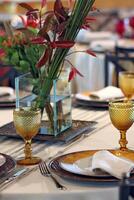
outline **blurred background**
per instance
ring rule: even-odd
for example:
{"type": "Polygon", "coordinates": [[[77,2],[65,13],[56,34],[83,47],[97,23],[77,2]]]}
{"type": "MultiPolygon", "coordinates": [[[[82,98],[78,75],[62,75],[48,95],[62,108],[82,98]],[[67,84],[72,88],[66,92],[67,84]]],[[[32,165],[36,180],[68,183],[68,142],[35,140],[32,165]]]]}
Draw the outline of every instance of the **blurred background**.
{"type": "MultiPolygon", "coordinates": [[[[82,29],[78,35],[74,49],[71,51],[78,51],[87,49],[91,49],[96,54],[96,58],[79,52],[70,56],[70,59],[73,63],[83,75],[84,77],[77,76],[72,83],[72,93],[75,93],[87,91],[92,91],[100,89],[108,85],[118,85],[117,81],[118,77],[118,72],[122,70],[129,70],[133,71],[134,69],[133,60],[132,62],[129,60],[125,62],[120,61],[121,65],[120,70],[114,62],[108,63],[107,58],[108,60],[107,54],[111,54],[115,56],[117,62],[117,56],[116,47],[121,47],[127,50],[132,50],[131,54],[129,54],[129,57],[133,57],[134,39],[134,0],[126,0],[128,1],[116,0],[109,1],[101,0],[96,0],[94,5],[97,9],[96,11],[92,11],[89,15],[91,16],[95,16],[96,20],[92,22],[90,28],[87,30],[82,29]]],[[[25,1],[13,0],[15,1],[4,1],[0,0],[0,34],[2,34],[3,29],[8,29],[9,23],[15,30],[20,24],[20,20],[17,16],[18,14],[22,14],[26,11],[18,6],[18,2],[26,2],[35,7],[39,7],[40,1],[29,0],[25,1]]],[[[16,69],[9,73],[2,71],[1,67],[0,74],[0,85],[8,85],[14,88],[14,78],[17,74],[16,69]],[[6,74],[6,80],[9,75],[11,80],[9,83],[3,81],[4,74],[6,74]]],[[[54,2],[53,0],[48,0],[46,10],[50,10],[53,6],[54,2]]],[[[67,6],[69,2],[66,0],[62,0],[63,4],[67,6]]],[[[3,62],[0,66],[2,67],[3,62]]]]}

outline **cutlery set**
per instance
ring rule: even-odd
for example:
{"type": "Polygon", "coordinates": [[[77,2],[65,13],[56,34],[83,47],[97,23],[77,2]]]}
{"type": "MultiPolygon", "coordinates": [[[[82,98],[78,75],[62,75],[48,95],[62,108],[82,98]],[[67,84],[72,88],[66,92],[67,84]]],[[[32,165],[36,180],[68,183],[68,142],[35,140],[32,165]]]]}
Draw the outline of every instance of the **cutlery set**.
{"type": "Polygon", "coordinates": [[[41,174],[46,177],[50,177],[54,182],[57,188],[61,190],[66,190],[67,188],[59,182],[54,174],[52,174],[47,165],[48,162],[56,157],[56,156],[61,155],[69,148],[75,144],[79,143],[82,140],[86,137],[88,137],[88,136],[98,130],[97,129],[97,128],[88,133],[85,133],[81,134],[78,138],[77,136],[68,142],[64,144],[64,148],[56,153],[55,155],[49,157],[44,161],[42,161],[38,166],[37,164],[34,168],[22,167],[17,167],[13,173],[3,177],[1,178],[0,176],[0,191],[1,191],[5,188],[10,184],[17,181],[19,179],[33,171],[37,170],[39,166],[39,169],[41,174]]]}
{"type": "MultiPolygon", "coordinates": [[[[16,182],[19,179],[23,177],[33,171],[37,170],[39,166],[40,171],[42,175],[47,177],[51,177],[52,179],[55,183],[57,188],[61,190],[66,190],[67,188],[59,183],[52,173],[51,175],[51,173],[46,163],[45,162],[45,161],[42,162],[38,165],[33,167],[35,168],[21,167],[16,167],[16,169],[12,172],[6,175],[7,176],[0,177],[0,191],[1,191],[6,188],[6,187],[12,183],[16,182]]],[[[77,137],[71,142],[65,144],[65,148],[61,151],[58,151],[57,154],[52,157],[49,157],[46,161],[50,161],[52,159],[56,156],[60,154],[64,153],[64,151],[77,142],[78,142],[82,139],[84,135],[81,135],[81,137],[77,137]]]]}
{"type": "Polygon", "coordinates": [[[26,167],[17,167],[14,171],[6,176],[0,177],[0,192],[4,189],[10,184],[17,181],[19,179],[20,179],[26,175],[30,174],[31,172],[36,170],[38,168],[36,167],[31,169],[26,167]]]}
{"type": "MultiPolygon", "coordinates": [[[[20,179],[26,175],[27,175],[33,171],[34,171],[39,167],[37,166],[33,168],[21,167],[15,169],[14,172],[11,173],[5,176],[1,177],[0,178],[0,192],[4,189],[9,185],[12,183],[16,182],[19,178],[20,179]]],[[[44,162],[46,161],[44,161],[40,163],[39,166],[40,171],[43,176],[50,177],[54,182],[57,188],[61,190],[66,190],[67,188],[59,183],[59,182],[56,178],[50,171],[46,163],[44,162]]]]}

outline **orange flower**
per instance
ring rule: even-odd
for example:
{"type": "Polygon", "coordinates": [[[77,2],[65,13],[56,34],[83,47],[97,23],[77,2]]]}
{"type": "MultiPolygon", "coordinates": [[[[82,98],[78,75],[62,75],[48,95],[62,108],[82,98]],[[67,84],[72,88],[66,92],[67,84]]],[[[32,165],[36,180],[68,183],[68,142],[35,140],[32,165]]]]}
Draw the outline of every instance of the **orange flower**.
{"type": "Polygon", "coordinates": [[[7,47],[8,45],[7,41],[5,39],[2,43],[2,47],[3,46],[7,47]]]}

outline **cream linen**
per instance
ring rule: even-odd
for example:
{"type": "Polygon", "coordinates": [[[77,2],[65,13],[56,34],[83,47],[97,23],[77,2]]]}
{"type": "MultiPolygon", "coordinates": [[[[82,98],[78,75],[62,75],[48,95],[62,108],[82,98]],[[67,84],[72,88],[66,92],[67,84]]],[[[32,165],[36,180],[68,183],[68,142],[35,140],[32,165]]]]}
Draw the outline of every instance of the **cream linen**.
{"type": "Polygon", "coordinates": [[[103,151],[98,151],[98,152],[94,154],[92,161],[92,170],[96,169],[97,168],[101,169],[117,178],[121,179],[124,172],[125,173],[130,173],[134,167],[134,163],[130,161],[120,157],[118,157],[114,155],[108,151],[106,150],[101,150],[103,151]]]}
{"type": "Polygon", "coordinates": [[[108,86],[102,89],[91,93],[90,98],[102,100],[105,100],[115,98],[122,98],[124,96],[121,90],[119,90],[121,89],[113,86],[108,86]]]}
{"type": "Polygon", "coordinates": [[[0,97],[2,97],[6,95],[11,96],[9,97],[14,97],[15,96],[14,91],[14,89],[10,87],[7,87],[3,86],[1,87],[0,88],[0,97]]]}

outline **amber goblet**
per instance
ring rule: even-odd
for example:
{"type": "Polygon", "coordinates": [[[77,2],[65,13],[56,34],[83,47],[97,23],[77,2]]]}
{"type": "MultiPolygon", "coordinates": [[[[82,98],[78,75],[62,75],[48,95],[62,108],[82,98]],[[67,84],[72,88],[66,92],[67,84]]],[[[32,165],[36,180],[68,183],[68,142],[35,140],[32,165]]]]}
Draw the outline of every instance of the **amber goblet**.
{"type": "Polygon", "coordinates": [[[122,101],[111,101],[109,104],[109,112],[111,121],[114,126],[119,130],[120,134],[120,141],[119,139],[120,149],[122,151],[126,151],[128,150],[127,145],[128,142],[126,138],[126,134],[127,130],[131,127],[134,121],[134,103],[131,101],[124,101],[120,100],[122,101]]]}
{"type": "Polygon", "coordinates": [[[119,86],[121,89],[123,93],[127,99],[128,100],[129,100],[133,97],[134,93],[134,72],[124,71],[123,71],[119,73],[119,86]]]}
{"type": "Polygon", "coordinates": [[[30,107],[26,107],[22,108],[18,108],[13,111],[13,117],[14,123],[16,130],[17,133],[24,139],[25,145],[24,151],[25,155],[25,157],[18,160],[17,159],[17,164],[22,165],[31,165],[38,164],[41,160],[41,159],[37,157],[33,157],[32,154],[31,142],[33,137],[38,133],[41,123],[41,112],[39,109],[35,110],[34,110],[30,107]]]}

